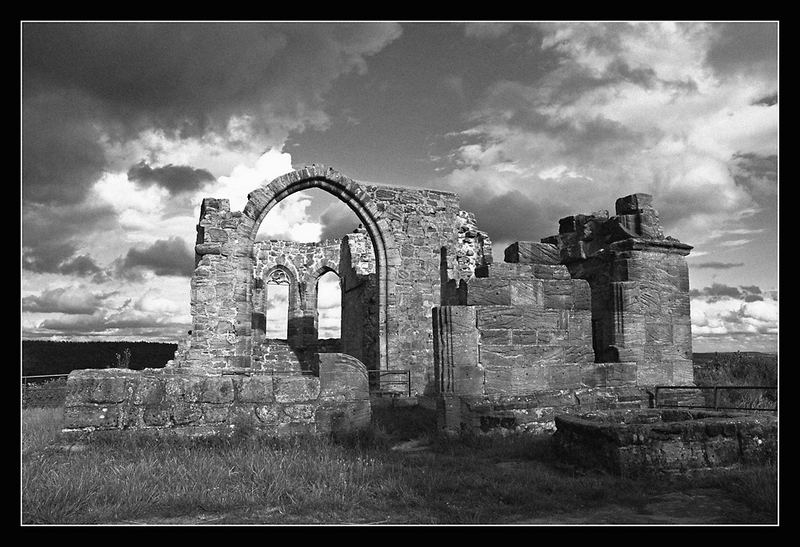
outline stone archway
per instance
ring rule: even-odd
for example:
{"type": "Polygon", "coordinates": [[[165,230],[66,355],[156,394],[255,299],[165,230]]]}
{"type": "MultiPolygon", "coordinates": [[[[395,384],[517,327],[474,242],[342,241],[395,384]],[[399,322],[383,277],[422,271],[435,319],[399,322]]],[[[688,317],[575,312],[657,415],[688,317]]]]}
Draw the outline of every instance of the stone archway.
{"type": "MultiPolygon", "coordinates": [[[[395,292],[394,285],[400,260],[400,255],[391,232],[389,221],[383,217],[376,204],[361,185],[333,169],[322,166],[311,166],[284,175],[248,194],[248,200],[237,227],[236,255],[241,260],[253,261],[253,245],[261,223],[273,207],[280,201],[297,192],[312,188],[317,188],[327,192],[344,202],[359,219],[370,238],[375,255],[378,280],[379,319],[378,324],[380,370],[389,369],[390,343],[397,334],[389,328],[389,319],[394,312],[393,296],[395,292]]],[[[241,325],[250,324],[252,312],[252,275],[247,280],[247,286],[236,292],[237,322],[241,325]]]]}

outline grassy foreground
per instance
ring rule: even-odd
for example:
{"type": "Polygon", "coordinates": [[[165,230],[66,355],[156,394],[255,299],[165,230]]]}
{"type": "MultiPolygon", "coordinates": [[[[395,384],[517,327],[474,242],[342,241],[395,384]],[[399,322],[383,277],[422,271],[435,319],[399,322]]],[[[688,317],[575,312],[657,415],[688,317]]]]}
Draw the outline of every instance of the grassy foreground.
{"type": "Polygon", "coordinates": [[[613,503],[636,508],[658,493],[707,486],[722,488],[754,510],[758,522],[776,523],[777,476],[775,468],[757,468],[731,471],[700,479],[629,479],[575,469],[560,464],[551,451],[549,436],[518,435],[447,438],[431,435],[431,416],[421,409],[395,409],[393,414],[376,411],[373,429],[361,437],[338,439],[303,437],[281,440],[246,435],[200,440],[160,439],[138,433],[96,439],[78,451],[61,445],[58,440],[63,409],[25,409],[22,418],[21,520],[27,524],[66,523],[118,523],[205,514],[215,523],[506,523],[613,503]],[[423,451],[397,450],[399,443],[422,438],[429,448],[423,451]]]}

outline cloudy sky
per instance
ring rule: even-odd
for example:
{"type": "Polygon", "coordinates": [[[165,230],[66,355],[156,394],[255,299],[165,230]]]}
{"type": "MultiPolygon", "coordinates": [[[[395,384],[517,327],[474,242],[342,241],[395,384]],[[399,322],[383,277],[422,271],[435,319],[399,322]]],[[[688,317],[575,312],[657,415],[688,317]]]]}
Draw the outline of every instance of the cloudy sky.
{"type": "MultiPolygon", "coordinates": [[[[555,233],[561,216],[614,208],[614,198],[635,192],[652,193],[668,234],[695,246],[690,262],[694,351],[776,351],[778,326],[778,156],[778,23],[735,23],[518,23],[56,23],[21,23],[21,329],[23,338],[176,341],[190,328],[189,289],[197,218],[202,197],[226,198],[240,211],[250,190],[288,171],[315,162],[329,165],[358,180],[456,191],[494,241],[495,256],[515,240],[537,240],[555,233]]],[[[284,200],[265,220],[259,237],[313,241],[350,232],[357,220],[342,204],[318,190],[284,200]]],[[[323,325],[336,325],[338,301],[322,295],[323,325]]]]}

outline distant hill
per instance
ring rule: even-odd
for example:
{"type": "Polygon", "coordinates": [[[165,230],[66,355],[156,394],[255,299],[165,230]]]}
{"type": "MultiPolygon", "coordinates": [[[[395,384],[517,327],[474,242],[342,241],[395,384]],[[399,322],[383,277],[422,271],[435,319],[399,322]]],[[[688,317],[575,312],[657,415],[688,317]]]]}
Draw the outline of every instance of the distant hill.
{"type": "Polygon", "coordinates": [[[173,359],[177,344],[142,342],[79,342],[22,340],[22,374],[26,376],[36,375],[65,374],[77,369],[92,369],[107,368],[117,363],[116,354],[122,355],[126,347],[131,351],[130,368],[136,370],[147,368],[163,368],[167,361],[173,359]]]}

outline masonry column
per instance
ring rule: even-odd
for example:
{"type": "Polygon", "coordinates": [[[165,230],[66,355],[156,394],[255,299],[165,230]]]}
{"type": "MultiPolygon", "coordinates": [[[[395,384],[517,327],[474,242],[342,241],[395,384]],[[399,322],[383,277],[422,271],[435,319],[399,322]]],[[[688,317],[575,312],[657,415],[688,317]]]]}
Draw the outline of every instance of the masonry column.
{"type": "Polygon", "coordinates": [[[577,215],[560,220],[560,235],[548,239],[559,244],[562,263],[567,264],[573,277],[587,279],[592,288],[592,313],[596,356],[599,361],[635,361],[637,365],[637,385],[670,384],[685,385],[693,382],[688,267],[685,258],[693,247],[663,234],[658,213],[652,206],[652,196],[640,193],[619,198],[616,202],[616,216],[609,217],[606,211],[584,215],[577,215]]]}

